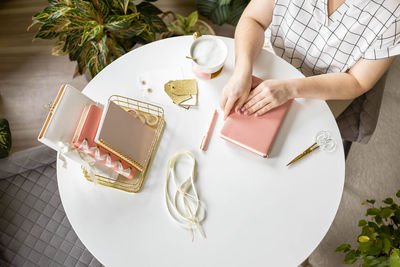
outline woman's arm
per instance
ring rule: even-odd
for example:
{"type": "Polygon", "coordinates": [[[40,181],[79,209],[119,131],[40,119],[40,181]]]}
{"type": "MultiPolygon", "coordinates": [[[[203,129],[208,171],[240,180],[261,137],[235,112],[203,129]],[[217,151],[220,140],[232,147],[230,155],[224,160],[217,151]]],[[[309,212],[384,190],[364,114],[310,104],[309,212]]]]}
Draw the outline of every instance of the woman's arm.
{"type": "Polygon", "coordinates": [[[274,2],[273,0],[252,0],[246,8],[241,17],[235,31],[235,67],[233,75],[225,86],[222,93],[220,101],[220,105],[224,112],[224,116],[226,119],[236,102],[236,108],[237,110],[241,108],[247,99],[250,91],[251,83],[252,66],[255,59],[264,44],[264,32],[271,22],[274,2]]]}
{"type": "Polygon", "coordinates": [[[327,100],[330,99],[352,99],[364,93],[373,87],[394,61],[395,57],[391,57],[386,59],[376,60],[369,60],[361,59],[345,73],[332,73],[319,75],[305,78],[285,80],[266,80],[259,83],[250,94],[242,110],[247,114],[251,114],[257,111],[256,115],[261,115],[271,109],[280,105],[293,98],[314,98],[327,100]]]}

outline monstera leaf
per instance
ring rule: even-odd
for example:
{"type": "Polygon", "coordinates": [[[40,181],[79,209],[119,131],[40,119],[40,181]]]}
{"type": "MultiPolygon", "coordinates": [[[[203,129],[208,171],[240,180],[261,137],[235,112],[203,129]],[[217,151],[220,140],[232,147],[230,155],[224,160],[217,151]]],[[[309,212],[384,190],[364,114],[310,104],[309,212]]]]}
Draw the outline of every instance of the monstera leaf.
{"type": "Polygon", "coordinates": [[[5,119],[0,119],[0,158],[3,158],[8,156],[11,149],[11,134],[9,124],[7,120],[5,119]]]}
{"type": "Polygon", "coordinates": [[[197,0],[197,7],[200,14],[206,17],[216,24],[221,25],[227,23],[236,26],[237,23],[243,11],[249,2],[249,0],[197,0]]]}

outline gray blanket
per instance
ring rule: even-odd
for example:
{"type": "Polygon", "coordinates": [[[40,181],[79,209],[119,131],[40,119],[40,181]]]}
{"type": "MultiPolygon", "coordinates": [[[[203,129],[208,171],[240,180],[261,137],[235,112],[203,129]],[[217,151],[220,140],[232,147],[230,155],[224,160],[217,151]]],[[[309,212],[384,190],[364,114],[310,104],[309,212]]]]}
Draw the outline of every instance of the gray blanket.
{"type": "Polygon", "coordinates": [[[74,232],[67,218],[61,203],[57,185],[56,170],[56,152],[45,146],[41,146],[12,154],[9,158],[0,160],[0,266],[102,266],[85,247],[74,232]]]}

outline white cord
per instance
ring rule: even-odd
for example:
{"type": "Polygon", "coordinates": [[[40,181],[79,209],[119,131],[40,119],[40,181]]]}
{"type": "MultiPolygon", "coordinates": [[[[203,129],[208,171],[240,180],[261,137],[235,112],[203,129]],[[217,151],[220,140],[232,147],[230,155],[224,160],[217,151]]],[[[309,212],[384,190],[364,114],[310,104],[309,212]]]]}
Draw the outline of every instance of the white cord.
{"type": "Polygon", "coordinates": [[[193,154],[190,151],[184,150],[178,152],[169,160],[167,170],[165,184],[165,195],[168,212],[178,225],[186,229],[190,230],[192,241],[194,240],[194,229],[198,229],[203,238],[206,238],[205,234],[200,224],[205,219],[205,210],[201,206],[201,205],[194,182],[194,175],[196,162],[193,154]],[[190,158],[192,165],[191,175],[180,183],[176,177],[175,168],[177,162],[182,157],[190,158]],[[170,176],[175,184],[176,190],[172,201],[171,199],[169,190],[170,176]],[[177,201],[181,200],[180,203],[177,201]]]}

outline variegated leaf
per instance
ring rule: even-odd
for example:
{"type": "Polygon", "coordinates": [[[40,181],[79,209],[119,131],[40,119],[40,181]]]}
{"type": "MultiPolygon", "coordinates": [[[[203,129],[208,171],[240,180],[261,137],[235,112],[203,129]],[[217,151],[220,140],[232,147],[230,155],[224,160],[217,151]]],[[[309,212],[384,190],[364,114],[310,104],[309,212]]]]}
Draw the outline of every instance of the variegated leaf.
{"type": "Polygon", "coordinates": [[[64,33],[71,32],[79,32],[83,33],[85,27],[84,24],[80,23],[79,24],[75,22],[71,22],[67,24],[62,28],[59,30],[62,32],[66,32],[64,33]]]}
{"type": "Polygon", "coordinates": [[[105,22],[105,28],[109,30],[118,30],[123,29],[129,27],[131,23],[134,18],[138,17],[139,13],[132,13],[132,14],[120,16],[118,15],[110,16],[105,22]]]}
{"type": "Polygon", "coordinates": [[[34,38],[49,39],[53,39],[61,35],[61,34],[59,31],[63,26],[58,25],[51,22],[48,22],[48,23],[41,25],[41,26],[36,34],[34,38]]]}
{"type": "Polygon", "coordinates": [[[167,31],[167,28],[165,24],[161,18],[156,15],[152,16],[150,16],[146,17],[146,21],[154,32],[159,33],[167,31]]]}
{"type": "Polygon", "coordinates": [[[88,23],[85,27],[80,44],[81,47],[84,43],[93,39],[97,36],[103,32],[104,25],[100,25],[95,22],[90,22],[92,23],[88,23]]]}
{"type": "Polygon", "coordinates": [[[60,17],[65,13],[71,9],[70,7],[62,5],[55,5],[53,6],[49,6],[47,7],[42,11],[34,15],[32,19],[33,19],[34,22],[38,22],[45,23],[49,21],[47,20],[52,20],[56,19],[60,17]]]}
{"type": "Polygon", "coordinates": [[[7,157],[11,149],[12,143],[12,138],[9,124],[7,120],[5,119],[0,119],[0,158],[2,158],[7,157]]]}
{"type": "Polygon", "coordinates": [[[99,17],[92,3],[91,2],[79,0],[80,1],[76,1],[76,6],[77,8],[86,18],[90,18],[98,21],[99,17]]]}
{"type": "Polygon", "coordinates": [[[144,30],[140,36],[139,35],[141,43],[149,43],[155,40],[155,34],[153,32],[146,30],[145,31],[144,30]]]}
{"type": "Polygon", "coordinates": [[[95,9],[96,9],[98,13],[102,15],[103,18],[107,17],[109,15],[110,9],[108,5],[107,6],[107,1],[97,0],[92,0],[93,5],[95,9]]]}
{"type": "Polygon", "coordinates": [[[109,0],[109,5],[110,3],[111,8],[115,14],[123,15],[124,13],[122,6],[120,4],[119,0],[109,0]]]}
{"type": "Polygon", "coordinates": [[[65,41],[66,43],[66,49],[68,49],[69,53],[69,59],[72,61],[77,60],[78,56],[79,57],[81,50],[82,52],[82,47],[80,46],[79,45],[81,39],[81,35],[79,34],[72,34],[67,36],[65,41]]]}
{"type": "Polygon", "coordinates": [[[88,49],[86,53],[85,63],[88,68],[89,66],[89,62],[93,56],[94,57],[97,56],[98,53],[97,48],[97,44],[93,42],[91,42],[86,45],[88,45],[88,49]]]}
{"type": "Polygon", "coordinates": [[[100,54],[96,53],[94,53],[90,58],[88,61],[87,66],[90,72],[92,77],[95,77],[106,65],[102,58],[100,54]]]}
{"type": "Polygon", "coordinates": [[[131,1],[130,1],[128,5],[128,9],[130,12],[128,13],[137,13],[137,9],[135,4],[131,1]]]}
{"type": "Polygon", "coordinates": [[[114,40],[111,38],[107,38],[106,43],[109,49],[113,56],[113,58],[117,58],[121,56],[126,53],[125,49],[114,40]]]}
{"type": "Polygon", "coordinates": [[[138,5],[136,6],[139,13],[140,12],[142,14],[146,16],[157,15],[161,14],[162,12],[161,10],[152,4],[148,2],[144,1],[138,5]]]}
{"type": "Polygon", "coordinates": [[[88,50],[91,48],[91,44],[87,44],[82,48],[81,52],[77,58],[76,60],[77,62],[76,70],[75,71],[74,76],[75,78],[78,74],[82,75],[86,70],[86,59],[88,50]]]}
{"type": "Polygon", "coordinates": [[[108,64],[107,60],[109,51],[108,47],[106,43],[107,37],[105,34],[98,42],[97,44],[99,55],[99,60],[101,64],[105,66],[108,64]]]}
{"type": "Polygon", "coordinates": [[[48,0],[49,4],[51,5],[55,5],[59,4],[67,6],[70,6],[71,7],[74,1],[75,0],[48,0]]]}
{"type": "Polygon", "coordinates": [[[90,59],[87,65],[87,67],[90,72],[92,78],[96,76],[99,71],[98,55],[96,54],[90,58],[90,59]]]}
{"type": "Polygon", "coordinates": [[[130,0],[118,0],[119,4],[121,7],[125,15],[127,14],[128,8],[128,7],[130,0]]]}
{"type": "Polygon", "coordinates": [[[85,24],[85,23],[90,20],[82,14],[78,9],[74,8],[69,10],[65,13],[65,17],[66,17],[72,22],[78,24],[85,24]]]}
{"type": "Polygon", "coordinates": [[[68,53],[69,52],[64,49],[66,45],[65,42],[66,41],[57,41],[54,45],[52,49],[52,53],[50,53],[54,56],[60,56],[64,55],[68,53]]]}
{"type": "Polygon", "coordinates": [[[126,28],[114,31],[111,31],[111,33],[115,34],[115,36],[119,38],[128,39],[139,35],[146,29],[146,25],[144,24],[135,24],[127,28],[126,28]]]}

